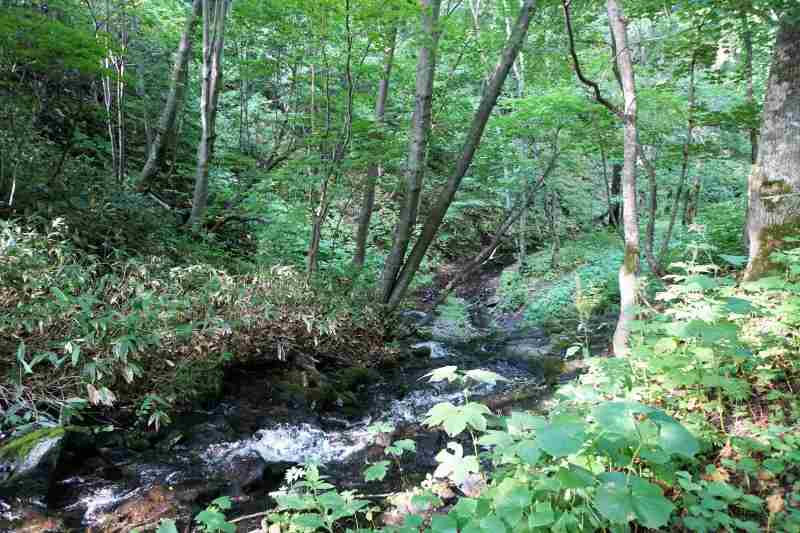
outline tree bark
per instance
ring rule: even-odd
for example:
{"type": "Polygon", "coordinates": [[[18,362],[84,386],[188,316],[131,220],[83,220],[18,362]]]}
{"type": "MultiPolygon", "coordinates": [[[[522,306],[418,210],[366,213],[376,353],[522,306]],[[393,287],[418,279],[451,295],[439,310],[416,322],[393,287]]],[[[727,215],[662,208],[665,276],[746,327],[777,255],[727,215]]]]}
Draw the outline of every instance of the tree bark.
{"type": "Polygon", "coordinates": [[[152,180],[161,168],[169,140],[174,137],[178,110],[183,100],[185,92],[188,66],[191,55],[194,32],[201,13],[203,4],[202,0],[194,0],[186,21],[185,27],[174,60],[170,90],[148,151],[147,159],[140,175],[137,189],[142,192],[148,189],[152,180]]]}
{"type": "Polygon", "coordinates": [[[638,146],[637,135],[637,109],[634,74],[631,53],[627,40],[627,30],[621,4],[618,0],[607,0],[607,10],[614,39],[618,47],[617,62],[622,82],[624,99],[623,117],[624,127],[624,159],[622,173],[622,187],[624,238],[625,242],[624,259],[619,272],[620,300],[620,313],[613,340],[613,348],[616,356],[628,356],[628,346],[631,324],[635,318],[635,310],[637,303],[639,260],[639,231],[636,195],[636,166],[638,146]]]}
{"type": "MultiPolygon", "coordinates": [[[[366,255],[366,246],[374,205],[376,183],[382,172],[382,164],[375,162],[368,167],[367,179],[359,215],[355,242],[356,248],[352,264],[359,268],[363,267],[366,255]]],[[[379,88],[375,108],[375,124],[379,129],[383,129],[386,104],[388,97],[389,84],[397,38],[397,28],[393,25],[389,30],[384,56],[382,77],[379,82],[379,88]]]]}
{"type": "Polygon", "coordinates": [[[406,174],[406,193],[403,206],[396,225],[391,249],[385,260],[381,281],[381,298],[384,303],[389,303],[397,277],[402,265],[417,218],[417,213],[425,169],[425,156],[430,133],[433,84],[436,64],[436,49],[438,44],[439,32],[437,27],[441,6],[441,0],[420,0],[422,11],[421,19],[424,37],[417,59],[415,107],[412,118],[406,174]]]}
{"type": "Polygon", "coordinates": [[[188,224],[195,229],[202,224],[208,204],[209,168],[214,150],[216,118],[222,73],[222,56],[224,44],[224,35],[227,0],[202,0],[203,28],[203,68],[201,84],[201,138],[197,151],[197,163],[195,177],[195,185],[192,208],[188,224]]]}
{"type": "Polygon", "coordinates": [[[748,181],[748,212],[747,231],[749,239],[749,259],[744,278],[748,280],[755,280],[776,267],[770,260],[770,254],[784,246],[786,237],[797,236],[800,232],[800,22],[798,18],[800,8],[783,16],[777,35],[764,103],[757,161],[753,168],[748,181]]]}
{"type": "Polygon", "coordinates": [[[612,163],[612,174],[609,203],[609,224],[615,227],[619,227],[622,217],[622,210],[621,203],[619,198],[621,193],[621,187],[622,165],[618,163],[612,163]]]}
{"type": "MultiPolygon", "coordinates": [[[[746,98],[749,104],[754,105],[753,70],[753,49],[752,34],[746,12],[742,17],[743,21],[743,40],[745,55],[745,75],[747,79],[746,98]]],[[[756,164],[758,151],[758,129],[754,127],[749,129],[749,133],[751,148],[751,164],[756,164]]]]}
{"type": "Polygon", "coordinates": [[[697,54],[697,50],[694,50],[690,64],[688,93],[687,98],[687,127],[686,138],[683,146],[681,172],[680,178],[675,195],[672,207],[670,209],[670,218],[665,238],[658,255],[658,261],[662,266],[666,256],[674,228],[680,203],[682,197],[688,174],[691,147],[693,143],[694,121],[695,91],[695,73],[697,54]]]}
{"type": "Polygon", "coordinates": [[[390,311],[396,309],[402,300],[429,247],[432,243],[463,178],[470,166],[483,134],[486,124],[497,101],[498,96],[524,42],[535,8],[535,0],[524,0],[522,5],[511,36],[506,43],[499,62],[487,86],[473,120],[459,159],[455,169],[431,210],[420,235],[406,262],[396,279],[392,279],[391,290],[387,295],[384,291],[384,301],[390,311]]]}

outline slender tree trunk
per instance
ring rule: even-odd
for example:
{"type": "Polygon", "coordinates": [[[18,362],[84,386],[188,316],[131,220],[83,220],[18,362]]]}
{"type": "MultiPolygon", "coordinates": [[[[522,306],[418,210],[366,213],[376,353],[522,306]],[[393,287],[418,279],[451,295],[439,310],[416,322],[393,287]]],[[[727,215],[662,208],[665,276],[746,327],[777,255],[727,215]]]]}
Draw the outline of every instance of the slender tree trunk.
{"type": "Polygon", "coordinates": [[[403,206],[396,225],[391,249],[385,260],[381,281],[381,298],[384,303],[389,303],[398,273],[402,266],[413,230],[417,220],[417,214],[425,169],[425,158],[430,132],[433,83],[436,65],[436,49],[438,45],[439,31],[437,27],[441,6],[441,0],[419,0],[422,8],[421,22],[424,36],[417,58],[415,108],[412,116],[406,174],[406,192],[403,206]]]}
{"type": "Polygon", "coordinates": [[[686,190],[684,200],[682,218],[682,225],[685,227],[692,224],[696,213],[696,207],[699,201],[699,197],[701,189],[701,178],[699,168],[695,171],[692,187],[686,190]]]}
{"type": "Polygon", "coordinates": [[[468,170],[478,147],[487,122],[496,103],[503,85],[524,42],[535,8],[535,0],[524,0],[511,36],[506,43],[500,59],[488,84],[473,119],[458,162],[455,169],[431,210],[420,235],[406,262],[392,286],[389,298],[383,298],[390,311],[396,309],[402,300],[429,247],[433,241],[464,176],[468,170]]]}
{"type": "MultiPolygon", "coordinates": [[[[753,51],[752,34],[749,22],[746,13],[742,15],[743,27],[743,36],[745,56],[745,75],[747,79],[746,98],[749,104],[754,107],[753,69],[753,51]]],[[[751,148],[751,164],[756,164],[758,151],[758,132],[757,128],[753,127],[749,129],[749,133],[751,148]]]]}
{"type": "Polygon", "coordinates": [[[197,151],[197,161],[192,209],[188,223],[191,227],[196,228],[202,225],[208,203],[209,169],[214,147],[217,108],[222,76],[222,56],[224,44],[224,35],[227,0],[202,0],[203,26],[203,65],[200,109],[202,135],[197,151]]]}
{"type": "Polygon", "coordinates": [[[760,143],[757,160],[749,177],[748,201],[749,205],[747,230],[749,238],[749,259],[744,278],[748,280],[756,279],[773,269],[775,265],[770,261],[770,254],[784,246],[786,237],[798,237],[800,233],[800,16],[800,8],[783,16],[777,35],[763,109],[760,143]]]}
{"type": "Polygon", "coordinates": [[[691,148],[693,143],[694,121],[695,91],[695,71],[696,63],[697,53],[696,49],[693,53],[690,65],[688,93],[687,98],[687,126],[686,139],[683,146],[683,154],[680,179],[675,194],[672,206],[670,209],[670,219],[665,237],[658,255],[658,262],[663,265],[665,261],[675,224],[688,173],[691,148]]]}
{"type": "Polygon", "coordinates": [[[622,178],[622,174],[623,166],[618,163],[613,163],[612,166],[611,187],[610,192],[611,196],[609,200],[609,224],[617,228],[619,228],[622,217],[622,207],[620,199],[622,178]]]}
{"type": "Polygon", "coordinates": [[[622,172],[622,187],[624,238],[625,242],[624,259],[619,271],[620,301],[620,313],[613,341],[615,356],[626,356],[629,350],[628,346],[631,324],[635,318],[637,301],[639,262],[639,231],[636,192],[636,166],[638,145],[637,136],[637,108],[634,73],[630,49],[627,42],[627,30],[621,4],[618,0],[607,0],[607,9],[614,40],[619,50],[616,58],[621,77],[624,97],[623,119],[624,123],[624,160],[622,172]]]}
{"type": "MultiPolygon", "coordinates": [[[[382,165],[378,162],[373,162],[368,168],[366,184],[358,219],[355,243],[356,248],[352,264],[359,268],[363,267],[366,255],[366,247],[370,224],[374,207],[375,191],[377,180],[382,173],[382,165]]],[[[383,72],[379,84],[379,88],[375,108],[375,122],[381,133],[381,139],[389,87],[397,36],[397,28],[393,25],[389,30],[386,46],[384,50],[383,72]]]]}
{"type": "Polygon", "coordinates": [[[151,182],[161,168],[169,141],[175,137],[176,119],[179,109],[182,105],[186,87],[188,66],[191,55],[194,32],[202,11],[203,0],[194,0],[186,21],[184,30],[174,60],[170,90],[159,120],[148,154],[137,185],[138,191],[144,191],[148,189],[151,182]]]}

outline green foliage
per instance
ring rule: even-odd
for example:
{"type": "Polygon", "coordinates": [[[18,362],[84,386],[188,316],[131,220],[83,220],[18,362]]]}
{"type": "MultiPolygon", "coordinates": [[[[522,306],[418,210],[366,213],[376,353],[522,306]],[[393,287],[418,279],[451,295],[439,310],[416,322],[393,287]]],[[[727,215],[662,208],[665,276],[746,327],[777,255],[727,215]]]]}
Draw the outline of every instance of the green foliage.
{"type": "Polygon", "coordinates": [[[231,509],[232,505],[231,500],[227,497],[220,497],[211,502],[207,508],[196,515],[194,521],[198,524],[199,530],[208,533],[236,533],[236,528],[235,524],[228,522],[224,512],[231,509]]]}

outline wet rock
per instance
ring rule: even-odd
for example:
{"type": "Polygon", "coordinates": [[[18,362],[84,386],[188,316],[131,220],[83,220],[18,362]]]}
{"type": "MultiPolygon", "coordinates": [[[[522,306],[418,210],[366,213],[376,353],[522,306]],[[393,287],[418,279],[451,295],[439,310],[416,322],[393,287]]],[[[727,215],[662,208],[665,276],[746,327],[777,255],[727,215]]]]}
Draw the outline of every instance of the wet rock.
{"type": "Polygon", "coordinates": [[[6,443],[0,449],[0,495],[10,496],[27,500],[46,500],[48,489],[51,484],[51,479],[58,463],[65,434],[65,428],[58,426],[40,428],[29,432],[6,443]]]}
{"type": "Polygon", "coordinates": [[[406,323],[416,326],[421,326],[425,324],[429,319],[429,315],[424,312],[416,310],[407,310],[400,313],[400,318],[406,323]]]}
{"type": "Polygon", "coordinates": [[[63,522],[60,518],[50,516],[39,510],[32,507],[28,507],[15,511],[11,511],[9,505],[0,501],[0,532],[29,533],[47,533],[64,531],[65,529],[63,522]]]}
{"type": "Polygon", "coordinates": [[[506,344],[502,351],[505,357],[527,360],[539,359],[550,354],[553,348],[546,339],[532,338],[534,339],[522,339],[512,341],[506,344]]]}
{"type": "Polygon", "coordinates": [[[234,493],[239,493],[251,486],[260,483],[264,479],[267,468],[267,464],[259,454],[252,450],[242,450],[244,451],[231,453],[219,463],[220,467],[219,476],[228,481],[233,489],[234,493]]]}
{"type": "Polygon", "coordinates": [[[157,523],[162,518],[174,518],[180,514],[180,504],[175,491],[160,486],[156,486],[138,494],[121,505],[115,510],[98,516],[94,525],[91,529],[92,533],[127,533],[135,528],[157,523]]]}

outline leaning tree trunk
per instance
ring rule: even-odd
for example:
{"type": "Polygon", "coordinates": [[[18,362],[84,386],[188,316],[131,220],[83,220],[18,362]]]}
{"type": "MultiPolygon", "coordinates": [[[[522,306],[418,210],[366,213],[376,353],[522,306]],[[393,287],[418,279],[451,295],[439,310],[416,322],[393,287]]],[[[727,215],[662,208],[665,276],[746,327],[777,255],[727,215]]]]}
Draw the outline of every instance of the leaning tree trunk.
{"type": "Polygon", "coordinates": [[[191,54],[194,31],[202,10],[202,0],[194,0],[175,57],[172,72],[172,77],[169,94],[148,150],[148,155],[136,188],[141,191],[147,190],[151,181],[155,177],[162,165],[168,142],[175,134],[177,112],[182,102],[185,93],[188,65],[191,54]]]}
{"type": "Polygon", "coordinates": [[[209,166],[213,154],[217,108],[222,72],[221,62],[224,43],[224,32],[227,0],[202,0],[203,22],[203,68],[201,84],[201,123],[202,133],[197,152],[197,164],[195,178],[195,186],[192,209],[188,223],[193,227],[201,225],[207,208],[208,198],[208,184],[209,166]]]}
{"type": "Polygon", "coordinates": [[[465,174],[468,170],[481,140],[486,124],[496,103],[504,83],[525,40],[535,8],[535,0],[524,0],[512,33],[506,43],[499,61],[487,85],[477,110],[474,116],[455,169],[432,208],[419,237],[396,279],[392,279],[391,289],[387,295],[384,291],[384,301],[390,310],[396,309],[402,300],[429,247],[433,242],[465,174]]]}
{"type": "MultiPolygon", "coordinates": [[[[375,162],[369,166],[365,188],[358,220],[356,236],[356,248],[353,260],[353,264],[357,267],[363,267],[366,255],[366,246],[370,223],[374,207],[375,190],[377,181],[382,171],[381,163],[375,162]]],[[[389,84],[397,38],[397,29],[394,25],[390,28],[384,55],[383,73],[379,83],[378,95],[376,99],[375,114],[375,122],[379,129],[383,127],[389,84]]]]}
{"type": "Polygon", "coordinates": [[[619,272],[620,300],[620,313],[613,341],[614,355],[625,357],[628,353],[628,341],[637,303],[637,277],[639,269],[639,228],[636,195],[637,127],[637,108],[634,75],[631,54],[627,41],[627,32],[621,4],[616,0],[607,0],[607,9],[613,36],[619,50],[617,61],[623,87],[624,99],[623,119],[624,123],[624,159],[622,173],[623,222],[625,246],[624,259],[619,272]]]}
{"type": "Polygon", "coordinates": [[[433,84],[436,62],[436,51],[439,34],[437,27],[442,0],[420,0],[422,12],[423,43],[420,48],[417,61],[415,107],[412,118],[406,174],[406,189],[405,200],[395,230],[391,249],[385,261],[381,281],[382,302],[388,303],[395,285],[396,278],[402,266],[412,232],[417,220],[417,213],[425,168],[425,156],[430,133],[433,84]]]}
{"type": "Polygon", "coordinates": [[[785,15],[778,31],[764,103],[757,161],[749,177],[747,234],[749,238],[749,259],[744,278],[748,280],[756,279],[774,268],[769,255],[784,246],[786,237],[800,236],[800,17],[800,9],[795,9],[793,13],[785,15]]]}

